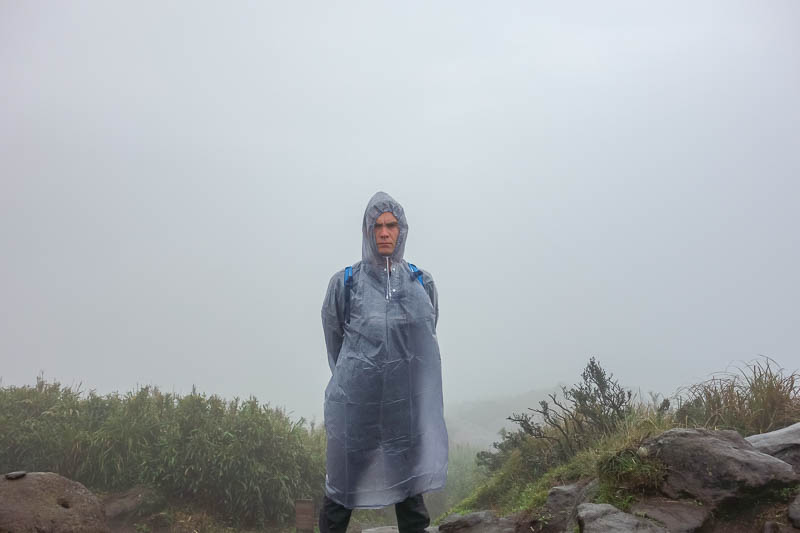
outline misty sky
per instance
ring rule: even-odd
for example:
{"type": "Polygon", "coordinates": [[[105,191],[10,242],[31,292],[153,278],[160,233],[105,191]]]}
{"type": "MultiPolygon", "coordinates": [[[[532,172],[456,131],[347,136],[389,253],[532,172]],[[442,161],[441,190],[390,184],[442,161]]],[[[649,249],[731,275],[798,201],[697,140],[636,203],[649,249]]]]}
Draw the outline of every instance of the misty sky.
{"type": "Polygon", "coordinates": [[[795,370],[800,364],[800,4],[794,1],[746,2],[405,2],[44,2],[0,0],[0,374],[3,386],[33,384],[37,375],[105,393],[151,383],[169,391],[249,396],[287,407],[296,416],[320,416],[328,370],[319,311],[331,274],[360,259],[362,211],[373,192],[384,189],[404,205],[410,226],[406,258],[433,274],[440,294],[440,336],[446,404],[573,382],[593,354],[628,387],[667,393],[762,353],[795,370]]]}

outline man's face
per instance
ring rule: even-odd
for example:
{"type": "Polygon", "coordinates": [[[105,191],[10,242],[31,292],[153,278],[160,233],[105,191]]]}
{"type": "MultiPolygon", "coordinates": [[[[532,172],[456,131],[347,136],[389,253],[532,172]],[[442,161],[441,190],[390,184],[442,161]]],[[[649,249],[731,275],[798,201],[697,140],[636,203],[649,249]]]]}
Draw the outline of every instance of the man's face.
{"type": "Polygon", "coordinates": [[[377,219],[374,226],[374,234],[378,251],[382,256],[390,256],[393,252],[395,248],[399,234],[399,226],[397,218],[390,212],[384,212],[377,219]]]}

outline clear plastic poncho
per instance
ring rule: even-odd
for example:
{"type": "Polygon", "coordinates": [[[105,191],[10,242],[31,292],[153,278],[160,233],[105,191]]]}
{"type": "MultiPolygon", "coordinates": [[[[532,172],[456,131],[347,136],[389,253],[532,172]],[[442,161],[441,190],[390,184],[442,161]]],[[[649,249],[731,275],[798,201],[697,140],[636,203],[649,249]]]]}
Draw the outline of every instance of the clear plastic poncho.
{"type": "Polygon", "coordinates": [[[386,193],[378,192],[369,202],[363,220],[362,261],[353,265],[349,320],[346,324],[344,270],[337,272],[330,281],[322,308],[322,322],[332,376],[326,389],[324,417],[327,436],[327,461],[326,492],[329,498],[348,508],[374,508],[394,504],[414,495],[443,488],[446,481],[448,457],[448,438],[443,416],[441,364],[436,332],[438,313],[437,291],[432,278],[426,271],[421,273],[422,285],[403,258],[408,226],[402,207],[386,193]],[[379,255],[374,236],[375,220],[384,212],[391,212],[399,221],[399,235],[391,257],[379,255]]]}

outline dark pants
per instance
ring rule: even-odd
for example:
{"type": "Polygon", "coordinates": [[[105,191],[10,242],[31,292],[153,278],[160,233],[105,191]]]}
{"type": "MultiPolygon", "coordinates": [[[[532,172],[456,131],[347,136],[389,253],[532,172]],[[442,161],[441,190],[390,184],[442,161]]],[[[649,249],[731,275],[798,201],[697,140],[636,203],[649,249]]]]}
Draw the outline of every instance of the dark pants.
{"type": "MultiPolygon", "coordinates": [[[[422,494],[410,497],[395,505],[399,533],[421,533],[430,525],[430,518],[424,503],[422,494]]],[[[320,533],[345,533],[353,510],[342,506],[325,496],[319,517],[319,525],[320,533]]]]}

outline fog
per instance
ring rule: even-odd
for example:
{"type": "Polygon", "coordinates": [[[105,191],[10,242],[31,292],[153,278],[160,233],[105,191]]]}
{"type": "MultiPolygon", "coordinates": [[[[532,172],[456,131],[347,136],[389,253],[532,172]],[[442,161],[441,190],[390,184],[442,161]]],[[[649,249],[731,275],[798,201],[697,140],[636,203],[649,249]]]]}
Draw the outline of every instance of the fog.
{"type": "Polygon", "coordinates": [[[362,213],[371,194],[383,189],[404,205],[410,228],[405,258],[433,274],[441,297],[439,326],[446,406],[574,382],[592,355],[631,389],[668,393],[761,353],[794,370],[800,360],[800,214],[800,4],[793,2],[578,2],[569,4],[460,2],[241,2],[0,2],[0,376],[3,386],[33,384],[37,375],[104,394],[150,384],[169,391],[258,398],[319,421],[329,372],[320,322],[322,298],[332,273],[360,259],[362,213]]]}

